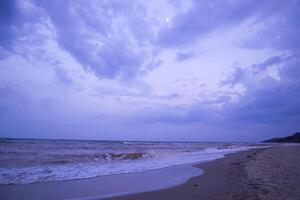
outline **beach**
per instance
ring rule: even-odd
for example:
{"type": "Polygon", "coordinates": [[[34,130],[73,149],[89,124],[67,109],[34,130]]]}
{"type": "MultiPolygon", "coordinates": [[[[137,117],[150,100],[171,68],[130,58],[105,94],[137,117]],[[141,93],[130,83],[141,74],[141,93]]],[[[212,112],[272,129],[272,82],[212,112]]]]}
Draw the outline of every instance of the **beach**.
{"type": "Polygon", "coordinates": [[[299,145],[294,147],[279,147],[264,149],[256,149],[228,155],[225,158],[201,164],[196,166],[206,171],[203,175],[192,178],[184,184],[171,188],[163,190],[130,195],[111,199],[117,200],[138,199],[187,199],[209,199],[218,200],[235,199],[240,200],[245,199],[254,200],[258,199],[269,200],[279,199],[290,200],[298,200],[300,196],[300,159],[299,155],[300,149],[299,145]]]}
{"type": "Polygon", "coordinates": [[[300,149],[299,145],[294,147],[283,147],[261,148],[244,151],[228,154],[223,158],[199,164],[193,166],[183,165],[154,170],[150,170],[142,172],[102,176],[100,177],[66,181],[58,181],[45,183],[10,185],[0,185],[0,195],[1,199],[13,200],[14,199],[104,199],[104,198],[117,200],[136,199],[222,199],[299,199],[300,193],[300,172],[299,172],[300,160],[299,155],[300,149]],[[183,177],[179,182],[162,185],[156,188],[148,184],[153,184],[168,183],[164,180],[173,180],[174,176],[183,177]],[[192,178],[189,178],[191,170],[196,170],[203,173],[194,173],[192,178]],[[127,194],[127,191],[134,194],[127,194]],[[151,190],[150,192],[140,192],[151,190]],[[182,174],[187,173],[185,177],[182,174]],[[119,194],[115,193],[119,190],[119,194]],[[167,189],[161,189],[163,187],[167,189]]]}
{"type": "Polygon", "coordinates": [[[0,0],[0,200],[242,200],[300,200],[300,0],[265,0],[261,1],[203,0],[0,0]]]}

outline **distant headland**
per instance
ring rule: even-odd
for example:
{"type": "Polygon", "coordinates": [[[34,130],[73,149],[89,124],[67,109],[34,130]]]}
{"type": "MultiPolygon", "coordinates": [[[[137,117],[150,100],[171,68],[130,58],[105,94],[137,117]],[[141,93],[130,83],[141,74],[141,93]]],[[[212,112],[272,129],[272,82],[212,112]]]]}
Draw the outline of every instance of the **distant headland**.
{"type": "Polygon", "coordinates": [[[290,143],[288,142],[295,143],[300,142],[300,132],[295,133],[294,135],[286,137],[280,138],[273,138],[268,140],[262,141],[265,142],[281,142],[279,143],[283,142],[290,143]]]}

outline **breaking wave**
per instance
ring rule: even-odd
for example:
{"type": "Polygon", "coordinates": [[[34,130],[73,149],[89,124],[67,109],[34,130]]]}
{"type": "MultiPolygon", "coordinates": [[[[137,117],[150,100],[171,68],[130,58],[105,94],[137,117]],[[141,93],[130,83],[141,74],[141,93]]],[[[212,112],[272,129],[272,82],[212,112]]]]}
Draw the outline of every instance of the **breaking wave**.
{"type": "Polygon", "coordinates": [[[0,145],[0,184],[20,184],[66,180],[94,177],[103,175],[136,172],[166,167],[170,166],[198,162],[202,162],[223,157],[225,154],[255,147],[258,145],[250,144],[228,143],[195,143],[149,142],[110,142],[86,141],[49,140],[1,140],[0,145]]]}

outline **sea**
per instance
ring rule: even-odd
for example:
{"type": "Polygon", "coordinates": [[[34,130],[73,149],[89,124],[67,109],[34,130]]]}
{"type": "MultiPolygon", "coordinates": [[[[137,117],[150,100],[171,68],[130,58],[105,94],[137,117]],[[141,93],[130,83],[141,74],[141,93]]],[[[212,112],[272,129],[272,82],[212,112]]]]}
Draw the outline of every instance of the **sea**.
{"type": "Polygon", "coordinates": [[[30,139],[0,139],[0,184],[26,184],[68,180],[80,179],[117,174],[138,172],[169,167],[178,165],[189,164],[204,162],[224,157],[226,154],[264,146],[264,144],[258,143],[224,143],[202,142],[152,142],[130,141],[100,141],[78,140],[52,140],[30,139]]]}

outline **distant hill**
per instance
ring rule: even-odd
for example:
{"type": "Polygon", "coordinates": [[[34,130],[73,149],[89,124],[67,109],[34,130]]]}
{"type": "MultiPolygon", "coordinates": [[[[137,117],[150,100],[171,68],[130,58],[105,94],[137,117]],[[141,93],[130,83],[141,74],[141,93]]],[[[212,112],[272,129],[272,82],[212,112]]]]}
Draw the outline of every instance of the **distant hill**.
{"type": "Polygon", "coordinates": [[[286,143],[292,142],[290,143],[295,142],[300,142],[300,132],[295,133],[294,135],[286,137],[280,138],[273,138],[268,140],[262,141],[265,142],[280,142],[278,143],[284,142],[288,142],[286,143]]]}

